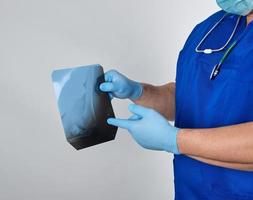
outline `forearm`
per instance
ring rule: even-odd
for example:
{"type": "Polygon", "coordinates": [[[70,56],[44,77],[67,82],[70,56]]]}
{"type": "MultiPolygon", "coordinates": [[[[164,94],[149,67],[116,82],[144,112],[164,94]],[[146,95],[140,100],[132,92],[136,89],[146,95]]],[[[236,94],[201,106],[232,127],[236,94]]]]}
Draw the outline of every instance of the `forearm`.
{"type": "Polygon", "coordinates": [[[222,127],[218,128],[196,129],[180,129],[177,139],[179,151],[183,154],[191,156],[214,160],[216,161],[238,163],[253,164],[253,122],[252,122],[235,125],[222,127]]]}
{"type": "Polygon", "coordinates": [[[175,115],[175,83],[172,82],[165,85],[159,86],[155,86],[148,84],[143,84],[143,91],[142,96],[138,99],[133,101],[134,103],[147,107],[152,108],[159,112],[160,113],[169,120],[173,122],[175,115]]]}
{"type": "Polygon", "coordinates": [[[208,164],[217,166],[222,167],[233,169],[241,170],[246,171],[253,171],[253,164],[241,163],[226,162],[222,161],[213,160],[205,158],[203,158],[195,156],[188,156],[192,158],[208,164]]]}

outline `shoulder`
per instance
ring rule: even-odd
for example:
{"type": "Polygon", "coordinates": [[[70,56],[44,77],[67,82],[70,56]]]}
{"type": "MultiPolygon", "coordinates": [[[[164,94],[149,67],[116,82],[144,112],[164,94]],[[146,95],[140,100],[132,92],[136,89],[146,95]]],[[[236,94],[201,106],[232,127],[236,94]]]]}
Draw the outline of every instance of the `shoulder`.
{"type": "Polygon", "coordinates": [[[219,11],[213,14],[207,18],[205,19],[201,22],[195,26],[193,30],[199,29],[202,28],[209,27],[210,25],[212,26],[220,19],[226,14],[226,12],[222,10],[219,11]]]}
{"type": "Polygon", "coordinates": [[[193,44],[195,40],[199,40],[199,38],[203,37],[203,36],[206,32],[208,30],[223,16],[224,16],[225,12],[222,10],[219,11],[213,14],[196,25],[193,29],[188,37],[184,46],[183,49],[187,47],[189,44],[193,44]]]}
{"type": "Polygon", "coordinates": [[[215,13],[208,17],[199,24],[202,24],[211,23],[215,22],[220,19],[220,18],[226,14],[226,12],[222,10],[216,12],[215,13]]]}

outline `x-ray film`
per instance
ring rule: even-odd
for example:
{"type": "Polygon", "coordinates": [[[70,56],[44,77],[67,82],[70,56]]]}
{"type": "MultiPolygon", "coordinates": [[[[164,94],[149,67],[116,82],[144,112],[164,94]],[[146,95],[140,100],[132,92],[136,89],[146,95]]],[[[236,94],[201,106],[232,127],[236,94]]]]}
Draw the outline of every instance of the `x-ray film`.
{"type": "Polygon", "coordinates": [[[100,83],[104,82],[104,75],[103,68],[99,65],[91,65],[87,66],[63,69],[53,71],[52,75],[52,79],[62,123],[67,141],[77,150],[98,144],[109,141],[114,139],[117,131],[117,127],[108,125],[106,121],[108,117],[114,117],[114,114],[110,100],[109,95],[99,90],[100,83]]]}

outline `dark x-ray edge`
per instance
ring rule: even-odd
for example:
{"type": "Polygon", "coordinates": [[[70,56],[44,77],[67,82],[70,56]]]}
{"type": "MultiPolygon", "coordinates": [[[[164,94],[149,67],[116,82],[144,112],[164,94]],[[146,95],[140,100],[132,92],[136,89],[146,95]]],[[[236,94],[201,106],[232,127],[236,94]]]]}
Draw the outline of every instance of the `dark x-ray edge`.
{"type": "MultiPolygon", "coordinates": [[[[78,150],[89,147],[100,144],[114,140],[116,135],[116,129],[115,132],[110,135],[107,136],[109,137],[94,137],[93,135],[89,136],[81,136],[68,139],[66,140],[77,150],[78,150]]],[[[96,135],[97,135],[97,130],[94,130],[93,134],[96,135]]]]}

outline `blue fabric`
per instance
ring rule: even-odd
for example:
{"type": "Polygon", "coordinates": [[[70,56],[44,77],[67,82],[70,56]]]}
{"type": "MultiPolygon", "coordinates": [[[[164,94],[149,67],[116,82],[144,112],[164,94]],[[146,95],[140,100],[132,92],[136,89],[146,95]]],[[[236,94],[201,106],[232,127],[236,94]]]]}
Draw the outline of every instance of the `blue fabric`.
{"type": "MultiPolygon", "coordinates": [[[[246,17],[242,17],[239,26],[231,43],[240,36],[241,40],[228,57],[222,66],[219,74],[212,82],[209,77],[214,65],[218,63],[226,49],[221,52],[206,55],[202,53],[195,53],[195,48],[200,41],[210,29],[225,13],[224,11],[219,11],[195,27],[189,37],[180,53],[177,66],[176,85],[176,113],[175,126],[181,128],[207,128],[224,126],[253,121],[253,22],[246,27],[246,17]]],[[[175,189],[175,199],[178,200],[228,200],[233,200],[237,199],[244,200],[253,200],[253,172],[249,172],[224,168],[210,165],[195,160],[183,155],[175,155],[174,159],[175,189]]],[[[212,33],[200,48],[219,48],[224,45],[231,33],[238,17],[230,13],[212,33]]]]}

